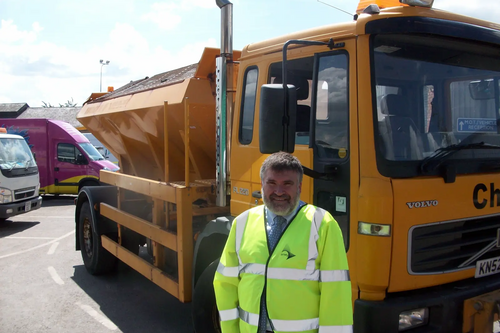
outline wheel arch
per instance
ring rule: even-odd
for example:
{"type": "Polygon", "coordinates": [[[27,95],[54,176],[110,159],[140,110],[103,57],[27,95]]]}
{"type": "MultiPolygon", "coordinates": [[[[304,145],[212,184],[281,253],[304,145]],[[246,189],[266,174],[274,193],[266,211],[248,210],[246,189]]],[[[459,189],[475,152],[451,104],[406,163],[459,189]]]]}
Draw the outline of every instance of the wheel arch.
{"type": "Polygon", "coordinates": [[[93,183],[91,184],[95,183],[99,186],[101,185],[100,181],[98,177],[89,176],[79,180],[78,185],[79,193],[83,188],[84,186],[88,186],[85,184],[93,183]]]}

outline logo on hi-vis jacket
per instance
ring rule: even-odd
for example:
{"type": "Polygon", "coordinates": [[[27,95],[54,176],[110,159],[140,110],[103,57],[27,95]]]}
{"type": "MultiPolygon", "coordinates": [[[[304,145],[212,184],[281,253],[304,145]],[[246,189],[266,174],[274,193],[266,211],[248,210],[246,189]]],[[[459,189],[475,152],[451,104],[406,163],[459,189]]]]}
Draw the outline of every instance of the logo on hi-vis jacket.
{"type": "Polygon", "coordinates": [[[288,244],[283,251],[282,250],[281,256],[286,257],[286,261],[287,260],[291,258],[295,257],[295,253],[294,255],[289,249],[288,244]]]}

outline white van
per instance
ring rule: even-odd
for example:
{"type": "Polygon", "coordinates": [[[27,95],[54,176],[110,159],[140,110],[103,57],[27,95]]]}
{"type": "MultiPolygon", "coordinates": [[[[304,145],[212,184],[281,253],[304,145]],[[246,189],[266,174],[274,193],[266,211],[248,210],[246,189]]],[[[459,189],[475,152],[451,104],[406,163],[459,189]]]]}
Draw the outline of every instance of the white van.
{"type": "Polygon", "coordinates": [[[10,217],[28,212],[40,208],[42,203],[42,199],[39,195],[39,189],[40,185],[38,168],[34,158],[28,145],[23,137],[18,135],[6,134],[5,130],[0,129],[0,222],[3,222],[10,217]]]}

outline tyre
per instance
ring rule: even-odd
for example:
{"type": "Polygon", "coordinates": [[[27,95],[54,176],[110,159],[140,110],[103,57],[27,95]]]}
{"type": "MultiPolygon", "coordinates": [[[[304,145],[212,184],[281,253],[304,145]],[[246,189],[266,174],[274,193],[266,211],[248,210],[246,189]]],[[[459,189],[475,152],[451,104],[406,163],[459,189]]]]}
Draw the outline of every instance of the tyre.
{"type": "Polygon", "coordinates": [[[81,247],[81,251],[82,257],[85,267],[90,274],[95,275],[99,275],[108,273],[114,270],[116,266],[117,258],[102,247],[101,238],[96,232],[95,227],[95,222],[92,218],[90,207],[88,202],[84,202],[80,210],[79,219],[79,239],[81,247]]]}
{"type": "Polygon", "coordinates": [[[199,278],[195,288],[193,296],[192,313],[194,328],[196,333],[221,333],[219,316],[216,304],[213,283],[214,276],[219,262],[219,260],[216,260],[207,267],[199,278]]]}

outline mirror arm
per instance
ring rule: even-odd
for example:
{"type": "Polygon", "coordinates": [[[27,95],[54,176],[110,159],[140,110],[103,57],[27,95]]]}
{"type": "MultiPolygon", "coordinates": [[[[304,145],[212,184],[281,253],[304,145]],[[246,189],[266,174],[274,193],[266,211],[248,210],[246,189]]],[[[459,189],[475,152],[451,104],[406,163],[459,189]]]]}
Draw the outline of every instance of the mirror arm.
{"type": "Polygon", "coordinates": [[[330,48],[330,50],[336,47],[342,47],[344,43],[337,43],[336,45],[331,37],[328,42],[313,41],[301,40],[288,40],[283,46],[282,52],[283,56],[282,69],[282,81],[284,93],[284,99],[283,132],[283,151],[289,151],[288,133],[289,128],[290,124],[290,118],[288,112],[288,97],[287,74],[287,52],[288,46],[292,44],[299,45],[305,45],[309,46],[320,45],[324,45],[330,48]]]}

